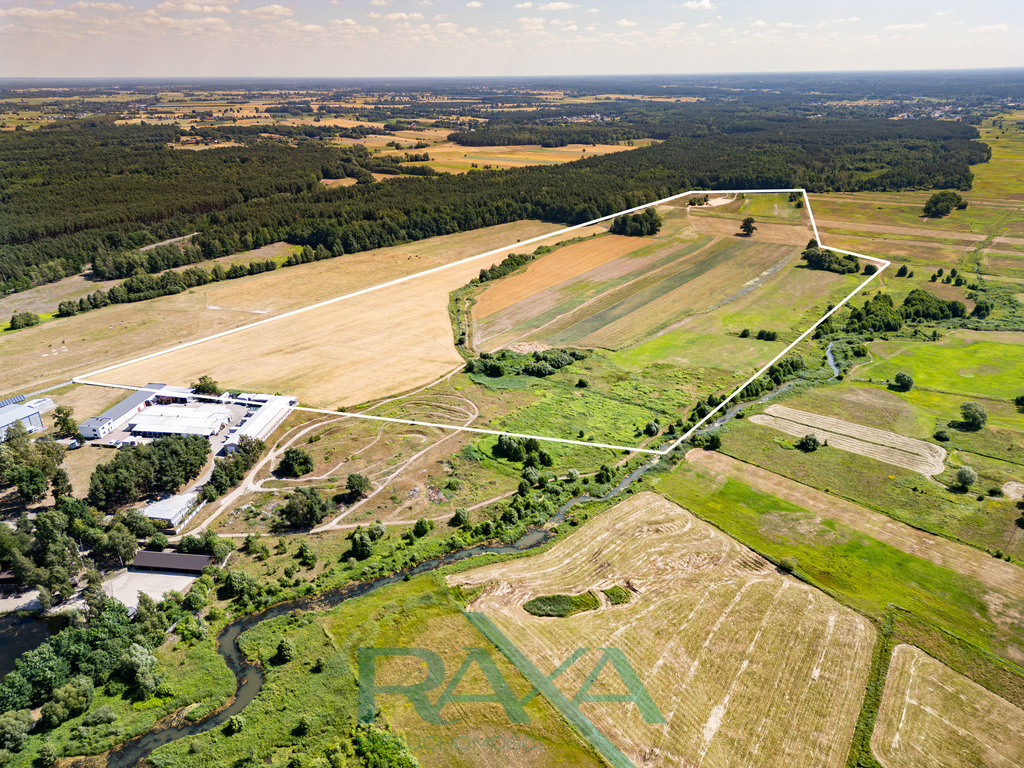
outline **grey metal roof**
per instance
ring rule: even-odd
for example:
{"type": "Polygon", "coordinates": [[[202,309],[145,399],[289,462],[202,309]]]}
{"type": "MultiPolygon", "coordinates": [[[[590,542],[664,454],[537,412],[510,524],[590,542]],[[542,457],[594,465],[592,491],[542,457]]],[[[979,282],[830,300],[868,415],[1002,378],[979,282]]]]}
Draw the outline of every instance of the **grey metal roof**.
{"type": "Polygon", "coordinates": [[[115,421],[126,414],[134,410],[139,406],[152,400],[157,394],[156,390],[162,389],[165,385],[158,383],[149,383],[144,387],[134,392],[126,398],[113,406],[98,417],[93,417],[101,420],[106,419],[115,421]]]}
{"type": "Polygon", "coordinates": [[[212,563],[212,557],[208,555],[185,554],[173,552],[159,552],[143,550],[138,552],[132,564],[134,566],[148,568],[159,568],[172,570],[199,571],[212,563]]]}

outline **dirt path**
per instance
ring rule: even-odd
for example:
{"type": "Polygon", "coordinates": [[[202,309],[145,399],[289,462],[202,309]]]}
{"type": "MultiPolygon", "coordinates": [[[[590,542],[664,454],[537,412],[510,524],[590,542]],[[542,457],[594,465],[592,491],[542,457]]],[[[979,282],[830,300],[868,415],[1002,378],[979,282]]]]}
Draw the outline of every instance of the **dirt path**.
{"type": "Polygon", "coordinates": [[[898,522],[882,514],[844,499],[827,494],[766,470],[716,452],[693,449],[686,454],[686,461],[740,481],[761,492],[773,495],[859,531],[905,552],[974,578],[986,586],[1019,597],[1024,594],[1024,568],[994,558],[983,552],[919,530],[898,522]]]}
{"type": "Polygon", "coordinates": [[[821,440],[827,441],[829,446],[915,471],[930,477],[943,471],[947,451],[938,446],[891,432],[780,405],[770,405],[764,414],[759,414],[750,418],[751,422],[776,429],[792,436],[801,437],[812,433],[821,440]]]}

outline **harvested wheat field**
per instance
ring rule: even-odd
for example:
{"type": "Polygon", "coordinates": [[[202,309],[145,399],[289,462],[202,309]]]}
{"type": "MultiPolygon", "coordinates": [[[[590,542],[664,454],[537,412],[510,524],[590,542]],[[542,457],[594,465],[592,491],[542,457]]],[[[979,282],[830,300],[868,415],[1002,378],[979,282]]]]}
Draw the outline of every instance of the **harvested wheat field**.
{"type": "Polygon", "coordinates": [[[943,472],[946,451],[939,446],[884,430],[876,429],[847,421],[778,405],[770,405],[764,414],[754,415],[750,420],[754,423],[773,428],[793,436],[802,437],[812,432],[821,441],[827,440],[829,446],[867,457],[929,476],[943,472]]]}
{"type": "MultiPolygon", "coordinates": [[[[41,325],[0,336],[0,393],[30,391],[121,361],[248,324],[327,299],[438,266],[528,238],[558,230],[558,226],[533,220],[480,229],[283,269],[239,279],[210,284],[179,294],[131,304],[113,305],[71,318],[59,318],[41,325]]],[[[231,368],[232,356],[258,357],[266,339],[280,338],[272,323],[264,336],[249,337],[250,348],[228,347],[228,357],[219,361],[225,384],[237,380],[231,368]]],[[[397,306],[378,293],[379,303],[366,320],[386,327],[397,306]]],[[[143,372],[139,381],[118,378],[113,381],[137,384],[160,380],[143,372]]],[[[276,364],[268,360],[260,360],[257,367],[267,373],[276,364]]],[[[331,359],[333,348],[329,343],[317,359],[331,359]]],[[[348,323],[362,324],[363,318],[342,317],[348,323]]],[[[304,342],[302,331],[292,341],[301,346],[304,342]]],[[[303,332],[315,332],[317,328],[309,325],[303,332]]],[[[153,376],[164,375],[171,369],[165,368],[153,376]]],[[[583,235],[604,229],[582,230],[583,235]]],[[[310,368],[312,379],[316,377],[315,365],[310,368]]],[[[440,310],[445,315],[446,294],[440,310]]],[[[249,371],[243,366],[239,372],[248,375],[249,371]]]]}
{"type": "MultiPolygon", "coordinates": [[[[450,291],[462,286],[478,273],[483,261],[474,261],[399,284],[286,317],[269,324],[247,329],[103,374],[103,380],[138,386],[152,380],[184,384],[205,373],[227,386],[248,390],[291,393],[310,406],[329,407],[353,405],[393,394],[427,383],[464,362],[455,349],[447,307],[450,291]]],[[[422,270],[432,265],[425,259],[412,259],[422,270]]],[[[451,262],[456,250],[443,251],[451,262]]],[[[403,246],[406,253],[415,246],[403,246]]]]}
{"type": "Polygon", "coordinates": [[[887,768],[1016,768],[1024,764],[1024,711],[956,672],[913,646],[900,644],[894,650],[871,744],[876,757],[887,768]]]}
{"type": "MultiPolygon", "coordinates": [[[[450,582],[483,589],[467,608],[485,614],[546,675],[578,648],[591,649],[554,681],[561,692],[571,699],[583,686],[603,648],[620,648],[647,690],[665,722],[648,722],[634,705],[620,702],[582,703],[580,709],[637,766],[844,766],[866,683],[874,636],[870,623],[823,594],[779,572],[765,560],[680,507],[652,493],[641,493],[613,507],[543,554],[449,576],[450,582]],[[631,591],[630,602],[614,606],[602,595],[600,608],[565,618],[539,618],[521,608],[526,599],[553,593],[578,594],[619,585],[631,591]]],[[[594,678],[591,695],[620,692],[623,686],[609,666],[594,678]]]]}
{"type": "Polygon", "coordinates": [[[755,216],[757,231],[749,238],[739,236],[739,225],[744,216],[740,214],[729,216],[702,206],[687,208],[691,224],[699,233],[716,237],[734,237],[743,241],[783,244],[803,247],[815,235],[806,221],[796,221],[788,222],[782,219],[768,221],[755,216]]]}

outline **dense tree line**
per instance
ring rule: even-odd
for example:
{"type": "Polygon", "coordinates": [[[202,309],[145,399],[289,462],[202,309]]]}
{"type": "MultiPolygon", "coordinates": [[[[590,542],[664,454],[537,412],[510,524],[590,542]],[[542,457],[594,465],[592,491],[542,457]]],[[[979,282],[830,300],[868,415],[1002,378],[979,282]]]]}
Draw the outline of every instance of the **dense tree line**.
{"type": "Polygon", "coordinates": [[[210,442],[201,435],[169,435],[145,445],[120,447],[110,461],[97,466],[91,477],[88,498],[89,503],[97,508],[109,511],[130,504],[153,493],[172,493],[185,483],[196,478],[205,466],[210,453],[210,442]]]}
{"type": "Polygon", "coordinates": [[[662,224],[662,219],[653,208],[648,208],[641,212],[620,216],[615,218],[610,228],[612,234],[632,236],[653,236],[660,231],[662,224]]]}
{"type": "Polygon", "coordinates": [[[265,444],[260,440],[247,436],[241,436],[237,449],[229,456],[216,459],[209,479],[203,487],[201,495],[204,500],[211,501],[226,493],[229,489],[238,485],[249,471],[257,462],[265,449],[265,444]]]}
{"type": "Polygon", "coordinates": [[[427,166],[402,166],[403,159],[312,141],[261,140],[212,152],[178,152],[166,147],[180,135],[176,127],[114,124],[106,119],[59,123],[30,132],[0,134],[5,215],[0,222],[0,288],[19,289],[75,273],[97,257],[199,230],[195,243],[209,259],[279,240],[312,247],[323,245],[333,256],[527,218],[576,224],[691,188],[802,186],[814,191],[940,187],[966,190],[973,180],[968,164],[984,161],[990,154],[973,127],[947,121],[838,119],[810,120],[780,113],[756,114],[719,104],[632,108],[663,111],[667,139],[657,145],[565,164],[412,179],[403,182],[325,189],[318,180],[355,175],[364,181],[375,168],[432,173],[427,166]]]}
{"type": "Polygon", "coordinates": [[[219,281],[239,278],[275,270],[278,266],[275,260],[264,260],[245,263],[237,262],[226,268],[216,263],[211,270],[201,267],[192,267],[179,271],[169,271],[159,275],[147,274],[139,270],[128,279],[106,291],[100,289],[76,301],[71,300],[62,302],[57,306],[57,316],[68,317],[113,304],[131,303],[183,292],[191,288],[219,281]]]}
{"type": "Polygon", "coordinates": [[[802,252],[801,257],[807,264],[808,268],[816,270],[828,271],[840,274],[854,274],[860,271],[860,265],[857,257],[847,254],[840,254],[825,248],[820,248],[815,240],[811,240],[806,249],[802,252]]]}
{"type": "Polygon", "coordinates": [[[545,377],[553,374],[557,371],[587,357],[586,353],[579,349],[568,348],[564,349],[552,349],[525,354],[504,349],[494,353],[482,353],[480,357],[468,361],[464,369],[469,374],[483,374],[489,377],[496,378],[508,375],[526,375],[538,377],[545,377]]]}

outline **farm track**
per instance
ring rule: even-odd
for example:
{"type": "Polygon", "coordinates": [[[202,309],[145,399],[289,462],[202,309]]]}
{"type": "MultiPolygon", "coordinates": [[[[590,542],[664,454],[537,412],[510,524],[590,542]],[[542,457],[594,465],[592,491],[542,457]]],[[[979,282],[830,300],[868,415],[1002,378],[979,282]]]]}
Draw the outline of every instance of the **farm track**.
{"type": "Polygon", "coordinates": [[[773,428],[793,436],[802,437],[812,432],[820,439],[828,441],[829,446],[921,473],[929,477],[942,473],[947,452],[939,446],[891,432],[780,405],[770,405],[765,414],[754,415],[750,420],[754,423],[773,428]]]}

